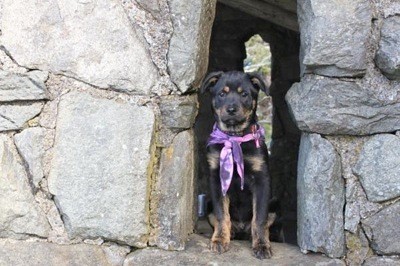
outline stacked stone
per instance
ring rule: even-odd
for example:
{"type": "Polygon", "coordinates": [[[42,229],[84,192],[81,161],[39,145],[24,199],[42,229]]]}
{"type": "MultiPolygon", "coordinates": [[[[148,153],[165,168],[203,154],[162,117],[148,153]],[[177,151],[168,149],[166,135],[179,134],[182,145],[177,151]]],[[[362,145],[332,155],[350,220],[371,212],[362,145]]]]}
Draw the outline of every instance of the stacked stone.
{"type": "Polygon", "coordinates": [[[400,130],[400,6],[396,1],[376,2],[366,0],[342,1],[326,1],[304,0],[298,2],[298,12],[301,35],[301,52],[302,74],[301,82],[293,85],[286,96],[292,116],[303,133],[301,141],[298,170],[298,242],[303,251],[323,252],[329,256],[337,258],[345,257],[349,265],[379,265],[387,263],[399,263],[396,257],[380,257],[400,255],[400,152],[400,135],[395,133],[400,130]]]}
{"type": "Polygon", "coordinates": [[[70,264],[85,265],[121,265],[131,246],[138,248],[153,245],[170,250],[183,250],[188,234],[193,231],[194,207],[194,144],[192,128],[197,109],[196,97],[192,89],[197,86],[207,67],[208,44],[215,10],[215,1],[188,2],[176,0],[132,1],[105,0],[95,1],[6,1],[1,2],[0,106],[0,260],[8,265],[26,264],[26,259],[34,257],[33,264],[45,261],[51,264],[60,264],[60,258],[68,258],[70,264]],[[58,254],[49,260],[48,254],[58,254]]]}

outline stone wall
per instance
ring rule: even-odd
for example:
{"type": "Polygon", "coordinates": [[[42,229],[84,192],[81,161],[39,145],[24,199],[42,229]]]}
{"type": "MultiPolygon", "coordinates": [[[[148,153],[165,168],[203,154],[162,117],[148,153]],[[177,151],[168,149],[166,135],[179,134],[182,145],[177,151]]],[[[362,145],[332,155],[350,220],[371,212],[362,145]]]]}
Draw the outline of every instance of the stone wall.
{"type": "Polygon", "coordinates": [[[298,241],[300,248],[304,251],[322,252],[331,257],[344,258],[349,265],[397,265],[396,255],[400,255],[400,210],[400,180],[399,139],[400,121],[399,111],[400,101],[399,95],[400,89],[400,6],[398,1],[377,1],[359,0],[349,1],[345,4],[341,1],[332,1],[298,0],[298,11],[301,40],[301,58],[302,80],[291,87],[286,97],[292,116],[302,133],[298,169],[297,185],[299,194],[298,203],[298,241]],[[388,256],[394,256],[391,260],[388,256]]]}
{"type": "MultiPolygon", "coordinates": [[[[279,214],[285,240],[296,245],[296,173],[298,149],[300,138],[300,132],[290,117],[287,105],[284,96],[292,84],[299,81],[299,34],[259,17],[254,16],[236,8],[237,2],[232,2],[230,7],[227,2],[217,4],[217,9],[211,37],[209,60],[209,71],[222,71],[236,70],[243,71],[243,61],[246,57],[245,42],[255,34],[259,34],[270,46],[272,57],[271,85],[269,90],[273,100],[273,130],[270,151],[270,168],[272,183],[272,195],[279,200],[281,210],[279,214]]],[[[198,140],[199,166],[198,172],[199,188],[201,193],[209,194],[209,189],[207,181],[208,168],[205,153],[206,141],[214,123],[214,119],[211,110],[211,100],[208,94],[199,94],[199,111],[194,129],[198,140]]]]}
{"type": "Polygon", "coordinates": [[[59,264],[61,258],[68,258],[73,265],[120,265],[131,249],[154,246],[170,250],[183,250],[188,233],[194,232],[194,202],[195,148],[192,128],[197,111],[197,99],[193,89],[197,87],[207,68],[208,62],[208,48],[216,2],[211,0],[182,1],[174,0],[131,1],[127,0],[75,1],[14,1],[2,0],[0,12],[0,227],[0,261],[10,265],[26,262],[34,256],[33,264],[45,261],[51,264],[59,264]]]}
{"type": "MultiPolygon", "coordinates": [[[[195,144],[205,133],[194,135],[193,125],[198,111],[196,89],[208,66],[209,43],[216,5],[216,0],[183,1],[179,0],[20,1],[0,0],[0,261],[6,265],[47,263],[57,265],[67,258],[74,265],[121,265],[128,254],[138,248],[153,246],[168,250],[183,250],[188,233],[193,232],[197,153],[195,144]]],[[[216,50],[211,50],[211,69],[240,69],[244,55],[244,41],[257,32],[270,44],[274,59],[271,93],[274,98],[274,126],[271,165],[274,191],[281,201],[283,215],[291,216],[297,210],[299,247],[305,252],[313,251],[344,259],[349,265],[397,263],[400,252],[400,185],[399,180],[400,114],[400,6],[397,0],[371,0],[333,1],[299,0],[297,8],[298,28],[293,1],[266,1],[234,1],[241,10],[253,10],[253,15],[226,14],[214,25],[216,50]],[[262,12],[262,6],[277,7],[272,13],[262,12]],[[296,171],[298,143],[300,143],[299,163],[296,171]],[[288,14],[274,21],[276,14],[288,14]],[[251,9],[252,2],[260,4],[256,9],[251,9]]],[[[206,186],[202,177],[200,187],[206,186]]]]}

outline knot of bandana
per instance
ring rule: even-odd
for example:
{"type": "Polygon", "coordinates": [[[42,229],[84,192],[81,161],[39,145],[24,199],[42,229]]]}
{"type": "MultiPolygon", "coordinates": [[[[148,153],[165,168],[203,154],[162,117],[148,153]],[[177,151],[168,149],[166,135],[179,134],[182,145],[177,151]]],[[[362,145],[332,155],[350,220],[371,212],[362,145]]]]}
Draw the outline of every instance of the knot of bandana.
{"type": "Polygon", "coordinates": [[[221,187],[223,195],[225,196],[228,190],[232,180],[234,169],[235,164],[239,176],[241,180],[241,188],[243,191],[244,185],[244,169],[243,154],[242,149],[240,145],[242,142],[246,142],[254,140],[257,148],[261,147],[260,146],[260,140],[264,140],[265,133],[263,128],[257,125],[256,124],[257,129],[253,132],[240,137],[241,136],[231,136],[221,131],[215,124],[212,133],[211,133],[207,143],[207,146],[215,144],[224,144],[220,154],[220,175],[221,187]]]}

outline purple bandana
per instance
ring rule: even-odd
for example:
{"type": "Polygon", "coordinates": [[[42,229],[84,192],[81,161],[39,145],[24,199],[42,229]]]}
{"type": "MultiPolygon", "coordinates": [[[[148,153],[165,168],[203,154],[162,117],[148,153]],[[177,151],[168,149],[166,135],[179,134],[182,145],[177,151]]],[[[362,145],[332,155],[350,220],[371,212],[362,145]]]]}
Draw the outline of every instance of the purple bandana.
{"type": "Polygon", "coordinates": [[[236,168],[239,175],[241,179],[241,188],[243,191],[244,183],[244,168],[243,155],[242,150],[240,144],[243,142],[247,142],[255,139],[256,147],[259,148],[260,146],[260,139],[264,139],[265,132],[263,128],[257,125],[258,129],[251,133],[245,135],[241,137],[237,136],[231,136],[225,133],[218,128],[215,123],[212,133],[211,133],[207,143],[207,146],[215,144],[224,144],[220,154],[220,174],[221,188],[224,197],[228,190],[232,180],[234,168],[234,164],[236,164],[236,168]]]}

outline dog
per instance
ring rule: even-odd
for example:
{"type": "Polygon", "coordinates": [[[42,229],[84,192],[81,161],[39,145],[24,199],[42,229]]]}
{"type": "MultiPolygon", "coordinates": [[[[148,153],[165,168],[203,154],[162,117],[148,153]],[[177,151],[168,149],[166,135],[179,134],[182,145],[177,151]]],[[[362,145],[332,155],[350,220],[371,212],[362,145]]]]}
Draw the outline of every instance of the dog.
{"type": "Polygon", "coordinates": [[[255,73],[245,73],[237,71],[213,72],[205,77],[200,88],[200,93],[210,93],[215,121],[214,128],[207,143],[207,159],[209,170],[209,177],[210,191],[213,209],[213,213],[209,215],[209,222],[215,228],[210,243],[210,249],[215,252],[222,253],[228,251],[231,238],[243,239],[247,235],[251,236],[254,256],[260,259],[271,258],[272,252],[269,237],[269,228],[273,222],[274,217],[268,218],[268,206],[270,198],[270,178],[268,168],[268,151],[264,139],[263,130],[257,123],[256,113],[258,94],[260,90],[267,93],[267,87],[261,76],[255,73]]]}

